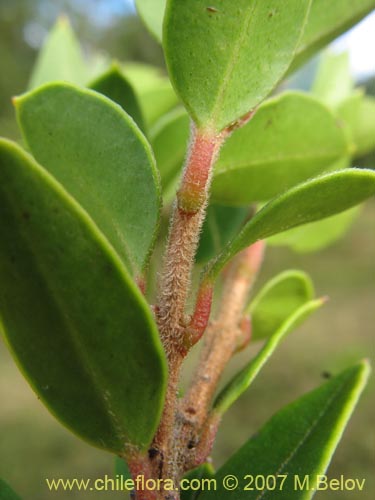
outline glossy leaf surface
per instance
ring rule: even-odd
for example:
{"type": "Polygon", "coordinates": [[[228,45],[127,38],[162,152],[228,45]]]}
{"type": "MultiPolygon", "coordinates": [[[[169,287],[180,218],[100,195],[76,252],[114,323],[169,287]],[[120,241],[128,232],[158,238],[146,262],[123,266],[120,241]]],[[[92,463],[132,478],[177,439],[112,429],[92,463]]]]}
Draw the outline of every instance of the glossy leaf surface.
{"type": "Polygon", "coordinates": [[[40,398],[60,421],[78,435],[97,447],[118,453],[125,451],[127,443],[142,448],[147,447],[156,429],[163,404],[166,370],[164,355],[150,309],[115,252],[87,214],[53,177],[17,146],[9,141],[0,140],[0,195],[2,209],[0,213],[1,242],[0,251],[0,315],[7,342],[21,369],[40,398]]]}
{"type": "Polygon", "coordinates": [[[269,281],[265,285],[251,302],[247,308],[246,313],[251,315],[252,333],[252,340],[266,339],[272,335],[300,308],[309,301],[313,299],[314,292],[313,285],[308,275],[300,271],[290,270],[281,273],[269,281]]]}
{"type": "Polygon", "coordinates": [[[298,326],[313,312],[322,305],[322,300],[317,300],[308,302],[296,309],[293,313],[286,317],[285,321],[274,331],[260,351],[251,361],[248,365],[243,368],[224,388],[217,397],[214,404],[214,411],[221,414],[228,410],[231,405],[246,391],[262,368],[271,356],[282,340],[288,333],[298,326]]]}
{"type": "Polygon", "coordinates": [[[20,497],[12,490],[8,484],[4,481],[0,479],[0,500],[20,500],[20,497]]]}
{"type": "Polygon", "coordinates": [[[251,244],[287,230],[340,213],[362,202],[375,194],[375,172],[367,169],[345,169],[345,170],[324,175],[296,186],[268,203],[247,223],[241,231],[224,250],[208,270],[209,275],[212,279],[234,255],[251,244]]]}
{"type": "Polygon", "coordinates": [[[298,183],[323,172],[334,162],[348,153],[347,139],[337,118],[330,110],[316,99],[301,93],[289,92],[268,101],[262,105],[247,125],[233,133],[223,148],[215,168],[212,190],[212,199],[218,203],[238,205],[267,200],[298,183]]]}
{"type": "Polygon", "coordinates": [[[375,98],[370,96],[364,96],[361,92],[357,92],[342,103],[338,109],[339,117],[347,124],[354,146],[354,156],[360,156],[375,150],[375,98]]]}
{"type": "Polygon", "coordinates": [[[136,5],[138,12],[142,19],[145,24],[149,30],[160,43],[162,39],[162,28],[166,2],[168,0],[135,0],[136,5]]]}
{"type": "Polygon", "coordinates": [[[239,486],[232,491],[227,491],[221,488],[216,491],[205,492],[200,496],[200,500],[220,499],[225,500],[253,500],[261,498],[265,500],[307,500],[313,498],[317,485],[317,476],[325,473],[337,445],[367,380],[369,373],[368,363],[364,362],[345,371],[315,390],[307,394],[285,407],[273,416],[258,433],[253,436],[241,449],[232,456],[216,474],[217,484],[222,485],[223,478],[230,473],[239,479],[239,486]],[[250,472],[252,476],[287,475],[286,480],[280,489],[281,477],[278,477],[277,488],[270,490],[244,490],[244,486],[249,483],[249,479],[242,479],[250,472]],[[295,488],[295,474],[303,481],[305,475],[309,476],[309,488],[295,488]]]}
{"type": "Polygon", "coordinates": [[[111,65],[113,66],[88,86],[94,90],[106,96],[116,103],[120,105],[127,114],[130,115],[141,130],[145,129],[144,121],[138,99],[131,85],[124,76],[117,65],[111,65]]]}
{"type": "Polygon", "coordinates": [[[375,0],[313,0],[305,29],[297,50],[295,59],[290,69],[297,69],[308,59],[331,41],[350,28],[357,23],[375,8],[375,0]]]}
{"type": "Polygon", "coordinates": [[[335,108],[343,101],[350,96],[353,90],[354,83],[351,75],[349,52],[335,53],[327,51],[323,56],[320,63],[317,74],[312,87],[312,92],[317,98],[321,100],[329,106],[335,108]]]}
{"type": "Polygon", "coordinates": [[[287,246],[296,252],[303,253],[318,251],[323,249],[331,245],[341,238],[344,237],[360,213],[361,207],[354,207],[342,213],[319,221],[286,231],[268,239],[268,244],[275,246],[287,246]]]}
{"type": "Polygon", "coordinates": [[[159,221],[159,214],[161,202],[159,180],[151,148],[142,134],[125,112],[117,105],[98,93],[68,85],[55,83],[42,87],[17,99],[16,106],[18,119],[26,142],[34,156],[67,190],[87,211],[135,275],[140,274],[147,261],[154,242],[159,221]]]}
{"type": "Polygon", "coordinates": [[[88,77],[88,69],[85,62],[79,42],[76,38],[69,21],[65,16],[61,16],[47,37],[37,59],[29,84],[29,88],[32,89],[50,81],[60,80],[76,84],[84,84],[88,77]]]}
{"type": "Polygon", "coordinates": [[[301,36],[311,0],[286,0],[281,3],[277,0],[217,0],[212,7],[206,0],[168,0],[164,22],[164,45],[166,60],[172,83],[198,127],[208,127],[219,131],[249,112],[267,96],[285,73],[294,56],[295,50],[301,36]]]}

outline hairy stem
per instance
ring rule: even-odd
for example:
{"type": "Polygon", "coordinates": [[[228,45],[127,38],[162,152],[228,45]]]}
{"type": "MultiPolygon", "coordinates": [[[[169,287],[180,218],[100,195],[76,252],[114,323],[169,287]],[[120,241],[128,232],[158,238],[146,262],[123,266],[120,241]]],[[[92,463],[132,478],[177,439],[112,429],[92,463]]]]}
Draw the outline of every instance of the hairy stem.
{"type": "Polygon", "coordinates": [[[198,368],[189,390],[182,403],[179,414],[181,429],[181,438],[187,442],[199,442],[201,433],[207,419],[212,399],[221,375],[226,365],[233,355],[248,339],[248,329],[243,318],[243,311],[248,299],[249,291],[262,262],[264,247],[264,242],[258,242],[242,252],[234,259],[228,270],[224,285],[218,317],[209,326],[205,335],[205,340],[198,368]]]}
{"type": "Polygon", "coordinates": [[[199,130],[193,127],[191,144],[176,202],[174,207],[167,245],[158,287],[158,296],[155,312],[159,330],[169,364],[169,381],[167,390],[166,401],[160,425],[153,443],[153,448],[157,450],[161,477],[175,478],[177,466],[171,458],[174,438],[175,420],[177,405],[177,394],[180,368],[187,350],[185,330],[188,325],[185,316],[186,301],[190,290],[190,280],[200,233],[204,218],[207,204],[213,165],[215,161],[224,137],[220,134],[199,130]]]}

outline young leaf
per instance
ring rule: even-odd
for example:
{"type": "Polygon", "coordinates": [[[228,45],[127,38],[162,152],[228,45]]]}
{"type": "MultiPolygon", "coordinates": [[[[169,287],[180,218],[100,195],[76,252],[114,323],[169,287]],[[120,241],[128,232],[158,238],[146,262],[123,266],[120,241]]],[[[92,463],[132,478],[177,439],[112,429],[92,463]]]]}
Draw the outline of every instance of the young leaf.
{"type": "Polygon", "coordinates": [[[223,148],[215,168],[212,190],[212,199],[219,204],[238,205],[267,200],[298,183],[323,172],[334,162],[348,153],[348,141],[336,116],[324,105],[314,98],[298,92],[287,92],[262,104],[253,118],[242,128],[233,133],[223,148]]]}
{"type": "Polygon", "coordinates": [[[350,228],[360,213],[361,207],[355,207],[346,211],[323,220],[292,229],[279,234],[268,239],[268,244],[275,246],[287,246],[296,252],[303,253],[312,252],[321,250],[334,243],[345,235],[350,228]]]}
{"type": "Polygon", "coordinates": [[[56,23],[48,35],[40,52],[29,83],[29,90],[51,81],[59,80],[82,85],[86,82],[89,72],[78,41],[75,36],[69,21],[67,17],[61,16],[56,23]]]}
{"type": "Polygon", "coordinates": [[[201,264],[207,262],[218,254],[224,247],[238,232],[248,217],[250,212],[248,207],[228,207],[219,205],[211,204],[208,208],[201,235],[198,250],[196,257],[196,261],[201,264]]]}
{"type": "Polygon", "coordinates": [[[318,485],[319,475],[324,475],[335,449],[365,385],[369,374],[368,362],[363,362],[340,374],[317,389],[305,395],[276,413],[260,431],[255,435],[219,469],[215,477],[218,485],[222,485],[225,476],[232,475],[240,479],[238,487],[232,491],[226,491],[222,487],[216,491],[206,491],[201,494],[200,500],[220,499],[227,500],[255,500],[261,498],[265,500],[307,500],[312,498],[318,485]],[[250,472],[253,477],[260,476],[265,477],[275,475],[277,482],[277,488],[270,490],[244,490],[244,485],[249,483],[249,478],[243,479],[250,472]],[[302,488],[296,487],[296,475],[302,483],[307,476],[307,486],[302,488]],[[285,478],[281,487],[283,477],[285,478]]]}
{"type": "Polygon", "coordinates": [[[296,55],[290,70],[293,71],[305,63],[305,61],[334,39],[357,23],[375,8],[375,0],[313,0],[305,29],[297,50],[296,55]]]}
{"type": "Polygon", "coordinates": [[[303,30],[311,0],[286,0],[282,2],[275,0],[216,0],[212,7],[204,0],[168,0],[164,22],[164,44],[166,60],[172,83],[198,127],[208,127],[219,131],[238,119],[256,107],[272,90],[286,71],[294,56],[295,51],[303,30]]]}
{"type": "Polygon", "coordinates": [[[168,79],[162,74],[160,69],[155,67],[134,63],[132,64],[127,64],[123,69],[125,76],[132,85],[138,97],[146,124],[148,128],[154,125],[158,119],[168,112],[178,103],[178,99],[168,79]]]}
{"type": "Polygon", "coordinates": [[[10,488],[8,484],[4,481],[0,479],[0,500],[20,500],[20,497],[10,488]]]}
{"type": "Polygon", "coordinates": [[[354,83],[351,75],[349,55],[347,51],[338,54],[327,51],[323,56],[320,63],[317,74],[312,87],[312,93],[319,99],[328,105],[334,108],[338,106],[343,101],[350,96],[353,90],[354,83]]]}
{"type": "Polygon", "coordinates": [[[141,109],[136,95],[132,87],[122,73],[117,65],[113,64],[108,70],[89,85],[90,88],[108,97],[113,101],[120,105],[133,119],[140,129],[144,131],[145,127],[141,109]]]}
{"type": "Polygon", "coordinates": [[[313,299],[314,293],[313,285],[308,275],[300,271],[292,270],[285,271],[276,276],[267,283],[250,303],[245,313],[251,315],[251,336],[252,340],[256,340],[269,338],[275,332],[300,308],[313,299]]]}
{"type": "Polygon", "coordinates": [[[250,363],[241,370],[224,388],[217,397],[214,403],[214,411],[219,414],[226,412],[233,403],[246,391],[267,361],[271,356],[281,341],[287,334],[298,326],[313,312],[323,304],[322,299],[309,301],[297,309],[289,316],[285,315],[286,319],[273,333],[257,355],[252,359],[250,363]]]}
{"type": "Polygon", "coordinates": [[[157,166],[161,175],[161,179],[164,202],[167,204],[172,201],[175,194],[187,148],[190,129],[190,119],[184,110],[180,108],[176,108],[164,116],[158,121],[150,132],[151,138],[151,143],[155,156],[157,166]]]}
{"type": "Polygon", "coordinates": [[[338,115],[347,124],[354,146],[354,156],[361,156],[375,150],[375,98],[370,96],[366,96],[361,92],[357,92],[342,103],[338,109],[338,115]]]}
{"type": "Polygon", "coordinates": [[[375,194],[375,172],[367,169],[358,169],[353,168],[324,175],[296,186],[268,203],[246,224],[242,230],[223,251],[211,265],[207,272],[206,279],[213,279],[228,261],[238,252],[259,240],[264,239],[292,228],[325,218],[349,209],[375,194]]]}
{"type": "Polygon", "coordinates": [[[158,424],[163,404],[166,375],[166,363],[156,327],[150,309],[115,252],[87,214],[54,178],[16,145],[6,140],[0,140],[0,195],[2,208],[0,212],[1,243],[0,248],[0,306],[1,322],[7,342],[19,365],[31,385],[53,414],[72,431],[95,446],[117,453],[125,453],[127,444],[145,449],[149,444],[158,424]]]}
{"type": "Polygon", "coordinates": [[[166,2],[168,0],[135,0],[136,5],[138,12],[144,23],[149,30],[152,35],[161,43],[162,37],[162,28],[166,2]]]}
{"type": "Polygon", "coordinates": [[[140,274],[147,263],[150,252],[153,246],[158,226],[161,201],[158,175],[150,146],[134,123],[122,109],[107,98],[95,92],[64,84],[54,83],[42,87],[17,99],[16,104],[17,116],[26,142],[35,158],[62,184],[90,215],[135,275],[140,274]]]}

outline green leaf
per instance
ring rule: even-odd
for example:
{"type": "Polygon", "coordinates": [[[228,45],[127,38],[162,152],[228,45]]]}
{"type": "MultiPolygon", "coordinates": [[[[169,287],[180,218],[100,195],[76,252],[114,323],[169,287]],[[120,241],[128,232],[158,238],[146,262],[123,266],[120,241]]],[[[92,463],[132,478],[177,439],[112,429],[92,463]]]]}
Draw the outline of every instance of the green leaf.
{"type": "Polygon", "coordinates": [[[215,168],[212,190],[212,199],[219,204],[238,205],[267,200],[298,183],[323,172],[336,160],[348,154],[348,141],[336,116],[324,105],[316,99],[301,93],[287,92],[262,104],[248,124],[234,133],[224,146],[215,168]]]}
{"type": "Polygon", "coordinates": [[[299,67],[314,54],[333,40],[357,23],[375,8],[375,0],[313,0],[305,29],[299,44],[294,61],[290,69],[293,71],[299,67]]]}
{"type": "Polygon", "coordinates": [[[164,200],[165,204],[171,202],[175,194],[180,176],[182,172],[182,167],[186,153],[190,129],[190,119],[184,110],[180,108],[176,108],[164,116],[158,121],[150,132],[151,138],[151,143],[155,156],[157,166],[161,175],[161,180],[164,200]]]}
{"type": "Polygon", "coordinates": [[[201,492],[208,483],[204,484],[205,480],[210,480],[214,478],[215,472],[211,464],[209,463],[205,463],[200,466],[188,472],[184,477],[182,481],[187,480],[184,484],[184,488],[189,485],[194,487],[189,489],[181,489],[181,500],[197,500],[200,496],[201,492]],[[198,486],[202,486],[200,488],[196,489],[198,486]]]}
{"type": "Polygon", "coordinates": [[[159,212],[161,203],[159,181],[151,148],[133,121],[122,109],[107,98],[93,91],[80,89],[69,85],[56,83],[44,86],[17,99],[16,103],[17,115],[26,142],[35,158],[62,184],[90,215],[135,275],[140,274],[146,265],[155,240],[159,222],[159,212]]]}
{"type": "Polygon", "coordinates": [[[374,150],[375,150],[375,98],[370,96],[366,96],[361,92],[357,92],[342,103],[338,109],[338,115],[347,124],[354,147],[354,156],[362,156],[374,150]]]}
{"type": "Polygon", "coordinates": [[[166,60],[172,83],[197,125],[219,131],[238,119],[257,106],[272,90],[284,74],[292,60],[304,26],[311,0],[286,0],[282,2],[278,0],[216,0],[212,6],[205,0],[188,1],[184,0],[168,0],[164,22],[164,46],[166,60]]]}
{"type": "Polygon", "coordinates": [[[131,85],[124,76],[119,68],[115,63],[108,70],[89,85],[90,88],[106,96],[116,103],[120,105],[127,114],[131,116],[140,129],[144,131],[145,127],[141,109],[136,95],[131,85]]]}
{"type": "Polygon", "coordinates": [[[351,74],[350,67],[349,52],[333,53],[327,50],[323,56],[320,63],[317,74],[312,87],[312,93],[318,98],[329,106],[335,108],[343,101],[350,96],[353,90],[354,84],[351,74]]]}
{"type": "Polygon", "coordinates": [[[178,103],[178,99],[169,81],[161,71],[160,69],[150,66],[136,63],[130,64],[128,63],[123,69],[125,76],[132,85],[137,94],[145,121],[148,128],[155,124],[157,120],[173,108],[178,103]]]}
{"type": "Polygon", "coordinates": [[[226,412],[229,408],[248,388],[283,339],[287,334],[298,326],[313,312],[320,307],[323,303],[322,299],[317,299],[306,303],[297,309],[289,316],[285,315],[286,319],[273,333],[259,352],[251,361],[248,365],[243,368],[224,388],[217,397],[214,403],[214,411],[219,414],[226,412]]]}
{"type": "Polygon", "coordinates": [[[16,145],[6,140],[0,140],[0,196],[2,208],[0,212],[1,243],[0,250],[0,303],[1,323],[5,332],[7,342],[20,368],[38,395],[54,415],[66,426],[79,436],[97,447],[117,453],[125,453],[127,444],[144,449],[149,445],[158,424],[163,405],[166,376],[166,362],[156,327],[149,307],[115,252],[88,215],[54,178],[16,145]]]}
{"type": "Polygon", "coordinates": [[[251,316],[252,331],[251,340],[267,339],[272,335],[300,308],[313,299],[314,293],[313,285],[308,275],[300,271],[294,270],[281,272],[267,283],[250,303],[245,312],[251,316]]]}
{"type": "Polygon", "coordinates": [[[296,186],[268,203],[251,219],[211,265],[207,272],[206,278],[213,279],[228,261],[238,252],[259,240],[264,239],[292,228],[322,219],[342,212],[362,202],[375,194],[375,172],[370,170],[350,168],[345,170],[324,175],[296,186]]]}
{"type": "Polygon", "coordinates": [[[28,87],[32,89],[50,81],[56,80],[60,80],[76,84],[84,84],[88,76],[88,70],[78,41],[75,36],[69,21],[67,17],[61,16],[47,37],[39,54],[28,87]]]}
{"type": "Polygon", "coordinates": [[[250,212],[248,207],[228,207],[219,205],[211,204],[208,208],[201,235],[196,260],[199,263],[205,263],[218,254],[224,247],[238,232],[248,217],[250,212]]]}
{"type": "Polygon", "coordinates": [[[137,10],[144,23],[149,30],[152,35],[161,43],[162,37],[162,28],[166,2],[168,0],[135,0],[137,10]]]}
{"type": "Polygon", "coordinates": [[[10,488],[8,484],[4,481],[0,479],[0,500],[20,500],[20,497],[10,488]]]}
{"type": "Polygon", "coordinates": [[[297,252],[302,253],[313,252],[321,250],[331,245],[344,236],[348,231],[360,213],[361,207],[354,207],[344,212],[326,219],[286,231],[268,239],[268,244],[275,246],[286,246],[297,252]]]}
{"type": "Polygon", "coordinates": [[[340,374],[317,389],[308,393],[275,414],[258,433],[251,438],[241,449],[232,456],[216,474],[217,484],[222,485],[224,477],[230,474],[239,479],[239,485],[234,491],[225,491],[222,486],[217,491],[204,491],[199,500],[221,499],[230,500],[253,500],[261,498],[265,500],[309,500],[316,492],[318,476],[324,474],[330,462],[335,449],[365,385],[369,374],[368,362],[363,362],[340,374]],[[253,490],[244,490],[244,486],[250,482],[250,477],[243,478],[248,474],[265,477],[275,475],[277,480],[275,489],[258,490],[252,484],[253,490]],[[296,476],[302,481],[308,476],[309,489],[299,488],[294,476],[296,476]],[[282,475],[287,475],[282,485],[282,475]]]}

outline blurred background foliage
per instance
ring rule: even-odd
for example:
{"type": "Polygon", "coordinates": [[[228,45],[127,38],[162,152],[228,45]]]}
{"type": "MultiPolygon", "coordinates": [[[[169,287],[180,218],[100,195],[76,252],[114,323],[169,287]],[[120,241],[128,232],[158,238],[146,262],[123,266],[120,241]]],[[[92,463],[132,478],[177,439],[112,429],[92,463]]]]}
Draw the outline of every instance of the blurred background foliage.
{"type": "MultiPolygon", "coordinates": [[[[320,295],[328,295],[331,299],[321,311],[289,338],[282,345],[247,393],[227,414],[214,451],[214,461],[217,466],[255,431],[275,411],[306,391],[322,383],[323,379],[361,358],[374,356],[375,246],[375,202],[368,202],[360,218],[343,240],[317,254],[297,255],[286,249],[270,248],[257,288],[275,273],[290,268],[300,268],[311,274],[320,295]]],[[[162,50],[140,23],[131,0],[0,0],[0,135],[18,138],[10,97],[25,91],[38,50],[46,34],[61,12],[68,15],[87,55],[98,50],[120,61],[130,60],[146,62],[164,68],[162,50]]],[[[4,344],[0,342],[0,474],[27,500],[110,498],[124,498],[123,493],[105,492],[48,492],[44,478],[74,477],[95,478],[113,474],[113,457],[90,447],[73,436],[56,422],[39,402],[18,371],[4,344]]],[[[374,468],[375,464],[374,431],[373,423],[375,419],[374,384],[372,380],[348,428],[329,471],[330,477],[367,478],[364,492],[347,493],[347,497],[340,492],[322,492],[315,497],[320,499],[349,498],[355,500],[371,500],[375,494],[374,468]]],[[[293,87],[308,88],[316,68],[314,60],[288,83],[293,87]]],[[[375,75],[368,74],[357,82],[375,96],[375,75]]],[[[356,160],[356,165],[375,168],[375,154],[356,160]]],[[[236,357],[226,376],[247,358],[256,346],[236,357]]],[[[368,58],[374,57],[368,45],[368,58]]]]}

